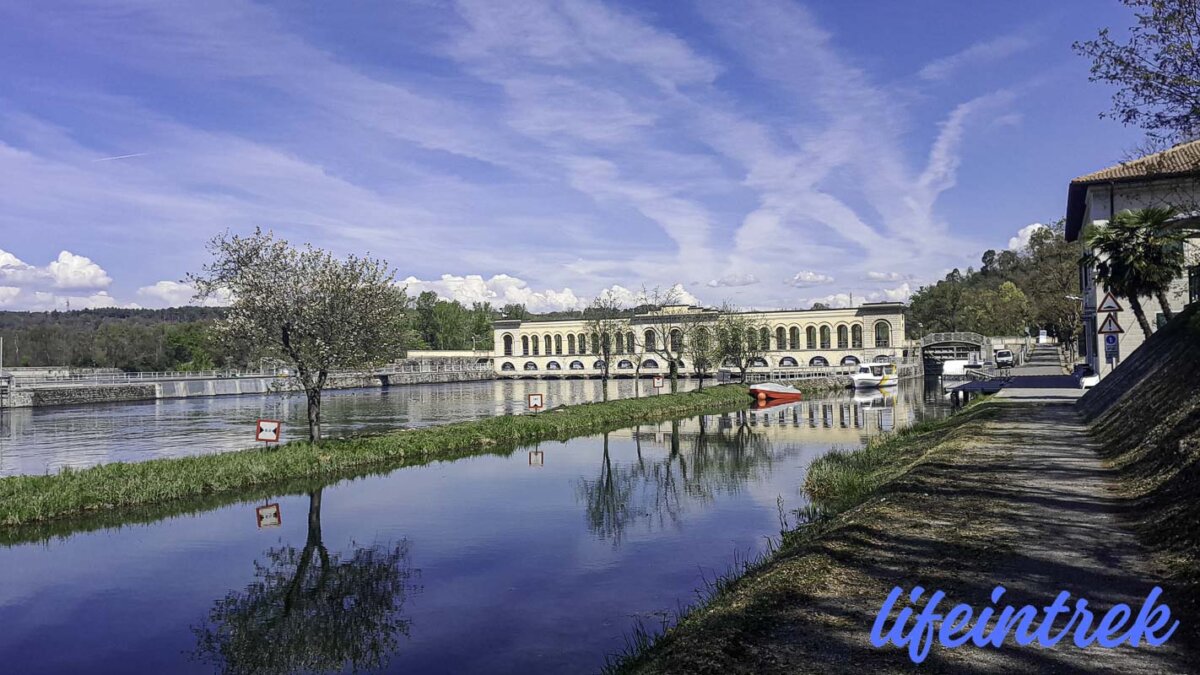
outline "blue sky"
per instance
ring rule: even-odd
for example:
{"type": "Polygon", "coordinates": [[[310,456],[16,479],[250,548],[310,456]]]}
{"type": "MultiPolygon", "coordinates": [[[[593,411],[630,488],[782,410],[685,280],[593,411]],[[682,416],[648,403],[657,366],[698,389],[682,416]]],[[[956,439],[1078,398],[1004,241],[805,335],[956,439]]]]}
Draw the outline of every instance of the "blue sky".
{"type": "Polygon", "coordinates": [[[189,301],[181,278],[206,262],[205,241],[226,228],[242,233],[259,226],[342,253],[368,251],[391,262],[414,291],[428,289],[466,301],[525,302],[536,310],[576,308],[607,287],[632,297],[640,287],[680,285],[686,299],[754,307],[804,307],[816,302],[900,299],[955,266],[977,265],[982,250],[1007,247],[1022,228],[1062,216],[1068,180],[1120,160],[1141,134],[1096,116],[1109,106],[1110,89],[1087,81],[1088,63],[1069,48],[1106,25],[1124,30],[1132,18],[1117,2],[798,2],[382,1],[360,3],[124,0],[45,3],[10,0],[0,5],[0,309],[43,309],[108,305],[169,306],[189,301]]]}

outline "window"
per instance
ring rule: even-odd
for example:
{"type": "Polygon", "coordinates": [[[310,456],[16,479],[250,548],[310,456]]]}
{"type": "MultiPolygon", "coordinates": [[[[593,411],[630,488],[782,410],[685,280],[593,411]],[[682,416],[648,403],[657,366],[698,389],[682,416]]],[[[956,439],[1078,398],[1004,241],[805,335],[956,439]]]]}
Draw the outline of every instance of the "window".
{"type": "Polygon", "coordinates": [[[569,367],[570,370],[581,370],[585,369],[583,364],[580,360],[575,360],[570,362],[569,367]]]}
{"type": "Polygon", "coordinates": [[[547,365],[547,370],[560,370],[561,368],[560,364],[556,361],[550,361],[547,365]]]}
{"type": "Polygon", "coordinates": [[[525,371],[534,371],[538,370],[537,364],[531,361],[525,363],[523,367],[525,371]]]}
{"type": "Polygon", "coordinates": [[[797,367],[798,363],[795,358],[789,357],[783,357],[779,363],[780,367],[797,367]]]}
{"type": "Polygon", "coordinates": [[[521,336],[522,348],[522,355],[528,356],[530,352],[529,349],[529,340],[528,336],[521,336]]]}
{"type": "Polygon", "coordinates": [[[789,345],[791,350],[796,350],[800,349],[800,332],[798,327],[791,327],[789,330],[789,345]]]}
{"type": "Polygon", "coordinates": [[[596,360],[593,364],[593,369],[598,370],[603,370],[606,366],[606,362],[603,360],[596,360]]]}
{"type": "Polygon", "coordinates": [[[659,365],[656,360],[651,359],[643,362],[642,367],[644,369],[658,369],[659,365]]]}
{"type": "Polygon", "coordinates": [[[765,351],[770,349],[770,332],[765,326],[759,330],[759,334],[758,338],[761,349],[765,351]]]}
{"type": "Polygon", "coordinates": [[[615,351],[618,355],[624,353],[624,342],[625,342],[623,333],[618,332],[616,335],[615,346],[615,351]]]}
{"type": "Polygon", "coordinates": [[[841,365],[848,366],[857,366],[860,362],[858,358],[852,355],[844,356],[841,361],[841,365]]]}
{"type": "Polygon", "coordinates": [[[587,354],[587,345],[586,338],[585,334],[579,334],[578,339],[578,354],[587,354]]]}
{"type": "Polygon", "coordinates": [[[513,337],[506,333],[503,337],[503,354],[506,356],[511,356],[513,352],[513,337]]]}
{"type": "Polygon", "coordinates": [[[759,349],[758,342],[758,332],[752,328],[747,328],[745,336],[745,342],[747,350],[752,351],[756,351],[759,349]]]}
{"type": "Polygon", "coordinates": [[[600,354],[600,335],[595,333],[591,334],[591,352],[593,355],[600,354]]]}
{"type": "Polygon", "coordinates": [[[515,367],[513,363],[502,363],[501,370],[504,371],[515,371],[515,367]]]}
{"type": "Polygon", "coordinates": [[[617,368],[623,370],[630,370],[634,368],[633,363],[629,360],[622,360],[617,363],[617,368]]]}
{"type": "Polygon", "coordinates": [[[830,349],[831,345],[831,330],[829,326],[820,326],[820,349],[830,349]]]}
{"type": "Polygon", "coordinates": [[[889,323],[885,321],[879,321],[874,325],[875,339],[875,347],[883,347],[885,348],[890,346],[890,341],[891,327],[889,323]]]}
{"type": "Polygon", "coordinates": [[[806,348],[811,350],[817,348],[817,332],[815,327],[811,326],[806,328],[806,348]]]}
{"type": "Polygon", "coordinates": [[[670,335],[671,351],[677,354],[682,351],[683,341],[683,335],[681,329],[672,329],[670,335]]]}
{"type": "Polygon", "coordinates": [[[755,357],[749,360],[749,367],[768,367],[768,364],[765,358],[759,357],[755,357]]]}
{"type": "Polygon", "coordinates": [[[532,336],[531,342],[532,346],[532,355],[539,355],[539,349],[540,341],[537,336],[532,336]]]}
{"type": "Polygon", "coordinates": [[[809,365],[812,366],[825,367],[829,365],[828,360],[821,356],[817,356],[810,359],[809,365]]]}
{"type": "Polygon", "coordinates": [[[568,348],[568,354],[572,355],[576,353],[576,338],[574,334],[569,334],[567,338],[568,348]]]}
{"type": "Polygon", "coordinates": [[[636,345],[634,333],[631,331],[626,333],[626,340],[627,350],[631,353],[635,353],[636,345]]]}
{"type": "Polygon", "coordinates": [[[644,334],[644,343],[646,351],[653,351],[656,349],[655,344],[655,335],[653,330],[646,330],[644,334]]]}
{"type": "Polygon", "coordinates": [[[851,327],[851,347],[855,349],[861,349],[863,346],[863,330],[862,326],[857,324],[851,327]]]}
{"type": "Polygon", "coordinates": [[[543,352],[547,355],[552,355],[552,340],[550,335],[546,335],[543,337],[545,352],[543,352]]]}
{"type": "Polygon", "coordinates": [[[837,328],[837,345],[838,349],[845,349],[849,348],[849,343],[848,328],[844,325],[839,325],[837,328]]]}
{"type": "Polygon", "coordinates": [[[787,344],[786,335],[786,330],[782,327],[777,327],[775,332],[776,348],[780,350],[785,349],[787,344]]]}
{"type": "Polygon", "coordinates": [[[563,343],[561,334],[554,336],[555,354],[558,355],[562,355],[563,343]]]}

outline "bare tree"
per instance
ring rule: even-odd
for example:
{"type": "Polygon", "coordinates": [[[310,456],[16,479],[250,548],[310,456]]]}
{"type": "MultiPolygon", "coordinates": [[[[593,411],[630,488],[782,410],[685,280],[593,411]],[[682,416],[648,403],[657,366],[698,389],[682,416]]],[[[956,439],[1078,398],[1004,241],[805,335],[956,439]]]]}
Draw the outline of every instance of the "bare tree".
{"type": "Polygon", "coordinates": [[[712,316],[692,315],[683,322],[683,356],[691,365],[692,371],[698,381],[698,388],[703,389],[703,381],[713,368],[720,365],[721,359],[720,345],[714,334],[712,316]]]}
{"type": "Polygon", "coordinates": [[[620,344],[623,348],[624,337],[629,325],[627,314],[617,296],[610,290],[606,290],[595,298],[585,311],[587,331],[593,344],[592,352],[600,356],[603,398],[607,401],[608,383],[614,354],[625,350],[616,348],[620,344]]]}
{"type": "Polygon", "coordinates": [[[666,307],[680,304],[682,296],[680,286],[674,286],[664,290],[660,287],[649,289],[643,288],[641,296],[643,304],[651,305],[647,329],[653,339],[642,338],[644,351],[655,354],[667,362],[672,392],[677,391],[679,365],[684,349],[684,335],[680,324],[683,317],[679,314],[663,311],[666,307]]]}
{"type": "Polygon", "coordinates": [[[300,249],[258,228],[252,236],[243,237],[224,232],[207,245],[214,258],[201,273],[187,276],[201,298],[227,293],[234,299],[225,318],[216,327],[223,339],[252,345],[265,355],[281,357],[293,363],[307,398],[310,441],[321,440],[321,396],[331,370],[358,369],[393,360],[403,352],[405,292],[394,285],[395,272],[383,261],[351,255],[342,260],[309,244],[300,249]]]}
{"type": "Polygon", "coordinates": [[[755,323],[747,314],[741,313],[727,303],[722,306],[717,322],[716,332],[721,363],[727,363],[739,369],[741,383],[745,383],[747,371],[754,361],[761,358],[764,347],[758,337],[759,330],[755,323]]]}

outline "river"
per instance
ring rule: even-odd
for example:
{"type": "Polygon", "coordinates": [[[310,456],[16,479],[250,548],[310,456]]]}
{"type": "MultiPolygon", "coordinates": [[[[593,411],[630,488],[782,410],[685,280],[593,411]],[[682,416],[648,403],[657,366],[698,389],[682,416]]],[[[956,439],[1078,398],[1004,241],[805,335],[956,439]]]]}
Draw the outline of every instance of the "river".
{"type": "MultiPolygon", "coordinates": [[[[779,530],[779,501],[787,511],[805,505],[799,489],[810,461],[833,447],[854,448],[871,436],[947,412],[939,400],[927,405],[918,382],[889,395],[835,395],[762,411],[713,415],[520,448],[516,451],[402,469],[258,501],[196,506],[195,511],[97,529],[63,523],[60,536],[0,548],[0,659],[11,672],[266,672],[358,670],[401,673],[537,673],[594,671],[621,648],[637,620],[654,629],[712,576],[761,551],[779,530]],[[279,526],[258,528],[256,507],[278,503],[279,526]]],[[[213,409],[277,412],[286,420],[295,419],[297,402],[216,400],[116,406],[127,423],[96,432],[93,408],[50,411],[59,436],[78,446],[71,456],[87,457],[85,436],[92,433],[135,457],[205,451],[222,442],[244,446],[242,425],[222,421],[213,409]],[[171,416],[151,413],[163,405],[182,409],[171,416]],[[185,449],[200,437],[206,447],[185,449]]],[[[593,382],[473,383],[333,394],[330,409],[335,429],[370,429],[395,423],[422,424],[487,414],[514,407],[510,397],[533,387],[549,393],[551,404],[594,393],[593,382]]]]}

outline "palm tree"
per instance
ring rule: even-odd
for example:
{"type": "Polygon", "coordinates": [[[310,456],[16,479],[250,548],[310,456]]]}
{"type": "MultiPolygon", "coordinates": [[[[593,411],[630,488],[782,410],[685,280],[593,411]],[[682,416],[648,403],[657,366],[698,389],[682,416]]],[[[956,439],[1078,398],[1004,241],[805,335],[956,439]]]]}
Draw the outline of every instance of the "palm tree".
{"type": "Polygon", "coordinates": [[[1145,335],[1151,335],[1152,329],[1140,301],[1139,297],[1153,297],[1157,299],[1167,320],[1175,316],[1168,303],[1167,292],[1172,282],[1182,274],[1185,263],[1184,242],[1189,235],[1188,229],[1173,221],[1178,213],[1173,208],[1151,207],[1135,211],[1122,211],[1106,226],[1093,228],[1085,238],[1090,250],[1088,257],[1096,266],[1097,280],[1115,294],[1126,299],[1145,335]]]}

